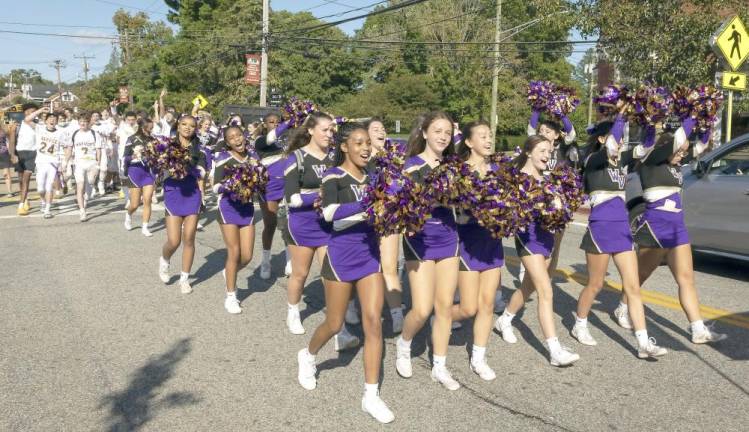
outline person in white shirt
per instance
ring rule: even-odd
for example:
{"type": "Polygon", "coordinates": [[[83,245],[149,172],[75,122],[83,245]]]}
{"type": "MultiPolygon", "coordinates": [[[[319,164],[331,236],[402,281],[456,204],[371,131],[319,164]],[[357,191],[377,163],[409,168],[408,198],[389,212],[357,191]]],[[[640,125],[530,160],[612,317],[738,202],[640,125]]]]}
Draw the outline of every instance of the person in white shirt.
{"type": "Polygon", "coordinates": [[[116,127],[110,113],[109,109],[101,110],[100,119],[98,117],[92,126],[92,128],[101,135],[102,141],[102,152],[99,167],[99,173],[98,188],[100,196],[106,194],[106,187],[111,180],[112,176],[108,173],[109,161],[113,152],[112,146],[114,133],[116,127]]]}
{"type": "MultiPolygon", "coordinates": [[[[19,126],[17,139],[14,141],[9,141],[9,152],[11,155],[11,161],[16,164],[16,170],[20,180],[19,201],[17,214],[21,216],[28,215],[30,208],[28,200],[28,193],[31,176],[35,169],[36,150],[35,131],[36,125],[33,120],[40,111],[37,111],[39,107],[33,104],[28,104],[23,106],[24,118],[31,116],[31,121],[28,122],[24,120],[19,126]]],[[[13,128],[10,133],[15,135],[15,128],[13,128]]]]}
{"type": "Polygon", "coordinates": [[[90,122],[92,115],[88,113],[84,113],[78,120],[79,128],[71,134],[65,145],[65,166],[68,167],[72,156],[75,168],[74,173],[76,185],[76,197],[80,215],[80,221],[84,223],[87,219],[86,210],[87,201],[86,196],[90,196],[94,184],[99,170],[99,165],[102,151],[102,142],[101,135],[91,129],[90,122]]]}
{"type": "MultiPolygon", "coordinates": [[[[125,147],[129,138],[135,134],[137,130],[137,117],[135,113],[131,111],[125,114],[124,119],[119,125],[116,134],[116,139],[117,143],[116,147],[116,151],[113,151],[113,157],[116,157],[117,169],[117,173],[121,179],[125,179],[124,168],[123,164],[125,147]]],[[[122,180],[122,189],[120,192],[120,198],[126,198],[126,208],[129,204],[129,193],[126,181],[122,180]]]]}
{"type": "Polygon", "coordinates": [[[58,113],[52,113],[47,106],[32,113],[25,117],[24,122],[26,125],[31,126],[35,117],[41,113],[47,114],[43,125],[35,125],[36,159],[35,157],[37,187],[41,201],[41,208],[45,219],[52,218],[51,205],[53,194],[53,184],[57,175],[58,171],[59,160],[57,154],[58,150],[61,145],[64,132],[56,128],[58,117],[58,113]]]}

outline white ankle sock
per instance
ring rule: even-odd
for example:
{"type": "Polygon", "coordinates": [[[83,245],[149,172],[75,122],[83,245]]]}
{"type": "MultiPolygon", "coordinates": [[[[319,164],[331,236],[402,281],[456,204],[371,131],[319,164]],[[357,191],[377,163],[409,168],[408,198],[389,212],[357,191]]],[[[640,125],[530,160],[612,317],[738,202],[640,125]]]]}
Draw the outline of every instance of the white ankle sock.
{"type": "Polygon", "coordinates": [[[505,310],[501,316],[502,319],[503,317],[503,320],[510,323],[515,316],[516,315],[509,312],[505,309],[505,310]]]}
{"type": "Polygon", "coordinates": [[[160,262],[161,264],[167,266],[165,265],[169,265],[169,261],[167,260],[162,256],[161,258],[160,256],[160,262]]]}
{"type": "Polygon", "coordinates": [[[401,337],[399,337],[396,342],[397,344],[400,348],[410,350],[411,345],[412,341],[411,340],[407,341],[401,337]]]}
{"type": "Polygon", "coordinates": [[[575,314],[576,324],[577,325],[583,326],[587,326],[587,317],[583,318],[580,317],[575,314]]]}
{"type": "Polygon", "coordinates": [[[180,282],[185,282],[187,281],[189,277],[189,273],[187,272],[181,272],[180,275],[180,282]]]}
{"type": "Polygon", "coordinates": [[[304,350],[304,354],[311,360],[314,362],[316,360],[316,356],[310,353],[308,349],[309,348],[305,348],[304,350]]]}
{"type": "Polygon", "coordinates": [[[378,383],[372,384],[365,383],[364,388],[364,397],[367,398],[374,397],[378,396],[378,383]]]}
{"type": "Polygon", "coordinates": [[[434,368],[441,367],[445,367],[446,365],[446,356],[440,356],[434,355],[433,358],[433,366],[434,368]]]}
{"type": "Polygon", "coordinates": [[[560,350],[561,350],[561,345],[557,337],[553,337],[546,340],[547,345],[551,353],[552,352],[556,352],[560,350]]]}
{"type": "Polygon", "coordinates": [[[474,344],[472,348],[472,352],[471,361],[475,363],[477,363],[484,360],[485,357],[486,347],[482,347],[474,344]]]}
{"type": "Polygon", "coordinates": [[[619,308],[623,309],[624,311],[628,311],[628,305],[624,303],[620,302],[619,304],[619,308]]]}
{"type": "Polygon", "coordinates": [[[647,330],[639,330],[634,332],[639,345],[641,347],[647,346],[649,342],[649,339],[647,330]]]}
{"type": "Polygon", "coordinates": [[[263,262],[269,262],[270,260],[271,251],[263,249],[262,254],[262,258],[263,262]]]}
{"type": "Polygon", "coordinates": [[[298,303],[293,305],[291,304],[287,304],[288,310],[289,311],[293,311],[298,313],[299,311],[299,305],[298,303]]]}
{"type": "Polygon", "coordinates": [[[148,230],[148,222],[144,222],[143,224],[142,222],[142,230],[148,230]]]}
{"type": "Polygon", "coordinates": [[[700,333],[705,331],[706,327],[703,320],[697,320],[690,323],[690,326],[692,334],[700,333]]]}
{"type": "Polygon", "coordinates": [[[228,296],[226,297],[236,298],[236,291],[230,291],[232,292],[227,291],[226,295],[228,296]]]}

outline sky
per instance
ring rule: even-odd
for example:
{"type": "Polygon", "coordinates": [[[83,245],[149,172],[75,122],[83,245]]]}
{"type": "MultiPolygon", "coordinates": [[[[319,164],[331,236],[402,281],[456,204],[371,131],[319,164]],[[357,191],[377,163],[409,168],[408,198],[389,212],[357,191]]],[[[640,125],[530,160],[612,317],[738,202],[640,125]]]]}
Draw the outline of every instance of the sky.
{"type": "MultiPolygon", "coordinates": [[[[94,56],[89,61],[89,76],[100,74],[109,60],[112,49],[111,41],[107,39],[89,39],[28,35],[7,32],[38,32],[108,37],[116,34],[111,18],[115,11],[122,8],[132,13],[144,11],[153,19],[166,21],[167,6],[162,0],[23,0],[12,4],[20,7],[3,7],[0,21],[0,74],[7,74],[10,70],[20,68],[37,70],[45,79],[56,80],[56,70],[49,64],[56,59],[63,60],[66,66],[61,72],[62,82],[72,82],[83,78],[83,60],[75,57],[94,56]]],[[[373,0],[271,0],[271,8],[275,10],[308,11],[318,17],[330,15],[377,3],[373,0]]],[[[340,28],[350,35],[364,23],[362,19],[343,24],[340,28]]],[[[366,13],[371,7],[346,15],[330,17],[326,20],[334,20],[366,13]]],[[[574,54],[569,60],[575,64],[582,55],[574,54]]],[[[12,0],[0,0],[7,5],[12,0]]]]}

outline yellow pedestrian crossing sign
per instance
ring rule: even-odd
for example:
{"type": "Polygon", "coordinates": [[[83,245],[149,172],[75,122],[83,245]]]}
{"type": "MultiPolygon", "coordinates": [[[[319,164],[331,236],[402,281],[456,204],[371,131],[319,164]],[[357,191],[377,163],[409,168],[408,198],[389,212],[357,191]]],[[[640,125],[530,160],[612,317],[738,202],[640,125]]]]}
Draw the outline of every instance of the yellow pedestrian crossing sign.
{"type": "Polygon", "coordinates": [[[742,91],[746,90],[747,86],[747,75],[743,73],[731,72],[726,71],[722,73],[721,80],[721,86],[723,89],[732,90],[742,91]]]}
{"type": "Polygon", "coordinates": [[[749,56],[749,34],[745,26],[739,16],[735,16],[725,22],[723,26],[715,33],[711,41],[713,45],[717,46],[725,58],[732,70],[737,70],[749,56]]]}

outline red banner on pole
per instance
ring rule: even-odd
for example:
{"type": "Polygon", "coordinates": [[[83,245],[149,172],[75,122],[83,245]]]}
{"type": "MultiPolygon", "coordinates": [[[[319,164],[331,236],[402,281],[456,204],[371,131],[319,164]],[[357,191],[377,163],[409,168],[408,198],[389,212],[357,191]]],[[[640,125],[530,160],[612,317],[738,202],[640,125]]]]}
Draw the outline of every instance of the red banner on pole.
{"type": "Polygon", "coordinates": [[[246,54],[245,71],[245,83],[252,85],[259,85],[261,81],[261,55],[257,54],[246,54]]]}

